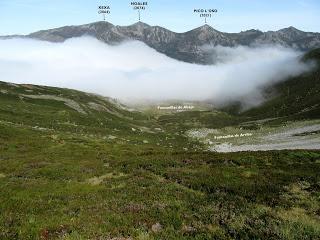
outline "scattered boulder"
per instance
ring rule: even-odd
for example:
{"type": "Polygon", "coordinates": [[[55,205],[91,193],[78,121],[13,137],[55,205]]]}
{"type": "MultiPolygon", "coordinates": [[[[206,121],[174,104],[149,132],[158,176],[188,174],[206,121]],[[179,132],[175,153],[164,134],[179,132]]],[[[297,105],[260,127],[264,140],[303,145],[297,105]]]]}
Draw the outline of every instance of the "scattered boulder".
{"type": "Polygon", "coordinates": [[[161,224],[159,223],[157,223],[151,226],[153,227],[151,228],[154,233],[156,233],[160,232],[163,228],[161,224]]]}

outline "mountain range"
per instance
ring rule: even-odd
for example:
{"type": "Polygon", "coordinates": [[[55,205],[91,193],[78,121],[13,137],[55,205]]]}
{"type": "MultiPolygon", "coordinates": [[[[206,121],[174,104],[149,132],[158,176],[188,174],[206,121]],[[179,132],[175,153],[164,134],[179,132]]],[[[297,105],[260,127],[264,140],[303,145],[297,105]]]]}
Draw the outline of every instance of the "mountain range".
{"type": "Polygon", "coordinates": [[[264,32],[254,29],[237,33],[227,33],[216,30],[209,25],[205,25],[187,32],[181,33],[174,32],[159,26],[151,26],[141,21],[129,26],[117,26],[107,22],[96,22],[88,24],[76,26],[68,26],[47,30],[40,31],[26,35],[4,36],[0,38],[23,37],[53,42],[62,42],[70,38],[85,36],[91,36],[100,40],[108,44],[115,45],[124,41],[133,40],[141,41],[157,51],[175,59],[192,63],[209,64],[214,62],[212,55],[204,46],[216,46],[218,45],[230,47],[241,46],[252,46],[264,44],[268,45],[275,44],[303,51],[309,51],[320,47],[320,33],[307,32],[301,31],[293,27],[285,28],[278,31],[270,31],[264,32]]]}

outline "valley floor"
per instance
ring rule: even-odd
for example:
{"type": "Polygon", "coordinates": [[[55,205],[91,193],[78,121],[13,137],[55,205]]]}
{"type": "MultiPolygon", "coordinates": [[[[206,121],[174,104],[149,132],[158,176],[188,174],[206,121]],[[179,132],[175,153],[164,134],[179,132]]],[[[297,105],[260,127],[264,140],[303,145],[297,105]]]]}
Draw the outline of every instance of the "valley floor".
{"type": "Polygon", "coordinates": [[[262,136],[266,142],[293,138],[313,140],[318,144],[320,121],[280,123],[267,122],[260,125],[244,122],[219,112],[190,112],[156,118],[120,108],[115,102],[100,97],[71,90],[34,86],[25,86],[0,83],[0,240],[34,239],[45,240],[57,239],[70,240],[199,239],[320,239],[320,150],[293,150],[254,152],[220,153],[208,151],[211,141],[221,145],[226,141],[234,144],[249,143],[261,144],[262,136]],[[226,139],[216,137],[238,134],[243,137],[226,139]]]}
{"type": "Polygon", "coordinates": [[[320,149],[320,125],[318,121],[301,121],[297,122],[288,122],[275,126],[260,126],[256,129],[248,129],[228,127],[221,129],[195,129],[188,132],[189,137],[198,139],[200,141],[206,144],[211,151],[222,152],[262,151],[279,150],[290,150],[307,149],[311,150],[320,149]]]}

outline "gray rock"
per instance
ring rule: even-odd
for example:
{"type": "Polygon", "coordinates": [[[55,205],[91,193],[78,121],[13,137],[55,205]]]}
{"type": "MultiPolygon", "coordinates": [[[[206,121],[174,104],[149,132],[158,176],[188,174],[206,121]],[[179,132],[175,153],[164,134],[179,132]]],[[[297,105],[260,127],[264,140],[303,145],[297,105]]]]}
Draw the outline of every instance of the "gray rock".
{"type": "MultiPolygon", "coordinates": [[[[241,45],[246,46],[250,46],[260,44],[275,44],[296,49],[305,51],[314,49],[320,47],[320,33],[304,32],[292,27],[287,28],[276,31],[263,32],[258,30],[250,30],[238,33],[226,33],[217,31],[210,26],[206,25],[200,27],[184,33],[177,33],[158,26],[153,26],[140,22],[134,24],[129,26],[116,26],[107,22],[96,22],[94,23],[77,26],[69,26],[48,30],[39,31],[26,36],[10,36],[12,37],[30,38],[54,42],[62,42],[70,38],[85,36],[91,36],[100,40],[108,44],[115,45],[124,41],[133,40],[141,41],[161,53],[163,53],[170,57],[187,62],[205,64],[209,64],[215,62],[210,52],[202,47],[205,46],[215,46],[219,45],[232,47],[241,45]]],[[[5,40],[11,37],[9,36],[0,37],[5,40]]]]}

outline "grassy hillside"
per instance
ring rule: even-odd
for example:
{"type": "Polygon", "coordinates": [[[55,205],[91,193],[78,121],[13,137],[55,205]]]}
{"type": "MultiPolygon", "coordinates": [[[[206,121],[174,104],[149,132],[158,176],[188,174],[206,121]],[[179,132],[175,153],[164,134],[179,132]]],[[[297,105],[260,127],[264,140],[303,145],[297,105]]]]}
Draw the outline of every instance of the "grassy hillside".
{"type": "Polygon", "coordinates": [[[312,61],[318,66],[311,72],[288,80],[278,84],[266,90],[266,94],[270,96],[270,100],[266,101],[263,105],[249,110],[243,113],[242,116],[247,116],[259,119],[263,118],[274,117],[272,118],[290,116],[290,119],[312,119],[319,118],[320,114],[320,49],[318,49],[310,52],[303,57],[303,61],[312,61]]]}
{"type": "MultiPolygon", "coordinates": [[[[173,144],[171,133],[168,135],[157,121],[151,117],[144,114],[127,108],[114,100],[95,95],[68,89],[29,85],[19,85],[0,82],[0,119],[1,123],[9,126],[50,133],[69,134],[75,134],[82,137],[91,137],[108,140],[123,142],[130,144],[142,144],[145,142],[156,144],[162,142],[166,147],[173,144]]],[[[179,139],[180,146],[186,144],[186,138],[179,135],[174,136],[179,139]]]]}
{"type": "Polygon", "coordinates": [[[106,132],[114,130],[116,128],[126,131],[135,124],[140,123],[148,125],[151,121],[139,112],[129,111],[118,103],[111,99],[104,98],[100,96],[81,92],[73,90],[39,86],[8,84],[0,82],[1,93],[0,94],[1,119],[17,123],[29,125],[37,125],[40,127],[54,127],[55,130],[68,131],[73,131],[77,128],[77,131],[102,131],[106,132]]]}
{"type": "Polygon", "coordinates": [[[201,145],[188,139],[184,134],[185,130],[195,127],[205,127],[218,128],[245,120],[220,112],[187,112],[155,118],[133,111],[129,111],[112,100],[72,90],[38,86],[0,83],[0,240],[27,239],[111,239],[115,240],[130,239],[317,239],[320,235],[320,151],[281,151],[221,154],[203,151],[201,145]]]}

